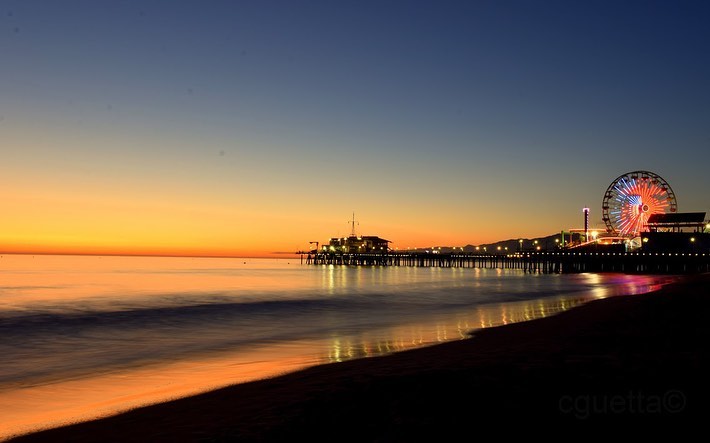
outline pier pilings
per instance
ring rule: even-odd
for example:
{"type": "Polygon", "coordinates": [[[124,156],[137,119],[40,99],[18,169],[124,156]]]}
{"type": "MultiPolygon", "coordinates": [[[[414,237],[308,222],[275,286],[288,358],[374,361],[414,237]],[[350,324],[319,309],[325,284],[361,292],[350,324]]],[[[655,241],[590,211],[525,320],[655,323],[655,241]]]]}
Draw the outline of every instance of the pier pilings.
{"type": "Polygon", "coordinates": [[[301,254],[301,263],[316,265],[436,267],[445,268],[478,268],[517,269],[533,273],[560,273],[605,272],[671,274],[710,272],[710,253],[655,253],[633,252],[582,252],[560,251],[558,252],[537,252],[506,254],[448,253],[403,252],[369,253],[349,253],[313,252],[301,254]]]}

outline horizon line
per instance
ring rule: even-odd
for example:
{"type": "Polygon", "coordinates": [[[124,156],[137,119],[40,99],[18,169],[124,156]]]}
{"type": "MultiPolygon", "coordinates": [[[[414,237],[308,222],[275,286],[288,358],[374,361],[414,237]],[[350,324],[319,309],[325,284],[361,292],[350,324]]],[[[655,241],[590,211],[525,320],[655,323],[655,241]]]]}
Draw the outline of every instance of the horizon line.
{"type": "MultiPolygon", "coordinates": [[[[85,256],[100,257],[104,256],[111,257],[146,257],[169,258],[220,258],[229,259],[260,258],[281,258],[268,255],[220,255],[198,254],[170,254],[148,253],[122,253],[118,252],[114,253],[75,252],[74,252],[0,252],[0,257],[6,255],[21,256],[85,256]]],[[[269,254],[282,255],[286,255],[291,254],[297,257],[298,253],[282,252],[273,252],[269,254]]]]}

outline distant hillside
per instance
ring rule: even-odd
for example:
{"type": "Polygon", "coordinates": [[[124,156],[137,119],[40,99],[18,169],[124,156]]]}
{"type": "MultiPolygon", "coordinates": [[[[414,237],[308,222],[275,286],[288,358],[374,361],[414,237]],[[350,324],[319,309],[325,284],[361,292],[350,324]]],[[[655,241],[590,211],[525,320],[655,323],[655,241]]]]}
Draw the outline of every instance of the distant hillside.
{"type": "MultiPolygon", "coordinates": [[[[469,252],[479,252],[483,251],[490,252],[505,252],[532,251],[536,250],[545,251],[553,251],[559,248],[561,240],[561,234],[557,233],[545,237],[527,238],[518,238],[499,241],[494,243],[490,243],[477,245],[467,245],[463,247],[442,246],[438,246],[431,248],[417,248],[417,250],[422,252],[435,250],[444,253],[449,253],[458,251],[469,252]]],[[[580,237],[579,233],[573,233],[573,241],[579,241],[580,237]]],[[[565,234],[565,243],[570,241],[569,234],[565,234]]]]}

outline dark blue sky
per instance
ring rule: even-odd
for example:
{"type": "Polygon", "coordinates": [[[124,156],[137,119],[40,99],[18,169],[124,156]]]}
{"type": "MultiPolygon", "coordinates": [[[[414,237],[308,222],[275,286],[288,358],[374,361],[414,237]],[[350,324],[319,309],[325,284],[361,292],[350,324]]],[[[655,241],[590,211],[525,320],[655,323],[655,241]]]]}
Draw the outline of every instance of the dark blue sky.
{"type": "MultiPolygon", "coordinates": [[[[38,184],[55,188],[58,196],[82,191],[119,202],[152,191],[158,200],[241,208],[234,218],[305,224],[314,207],[325,206],[335,221],[356,209],[374,230],[401,232],[414,243],[417,236],[449,244],[545,234],[578,224],[580,207],[591,206],[593,223],[600,223],[602,193],[617,175],[642,168],[661,174],[676,191],[680,211],[709,210],[707,165],[710,161],[710,3],[699,1],[433,1],[429,2],[223,1],[0,1],[0,98],[0,142],[10,187],[20,194],[34,192],[38,184]],[[432,222],[440,232],[427,232],[432,222]]],[[[283,240],[308,233],[285,231],[283,240]]],[[[259,231],[246,223],[245,232],[259,231]]]]}

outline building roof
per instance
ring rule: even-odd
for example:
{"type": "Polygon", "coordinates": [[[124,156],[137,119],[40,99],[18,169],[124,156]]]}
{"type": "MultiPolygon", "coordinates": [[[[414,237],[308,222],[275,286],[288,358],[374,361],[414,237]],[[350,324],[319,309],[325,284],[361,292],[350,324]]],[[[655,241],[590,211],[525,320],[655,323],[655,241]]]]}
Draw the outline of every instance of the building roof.
{"type": "Polygon", "coordinates": [[[381,238],[377,236],[362,236],[363,239],[376,240],[382,241],[385,242],[391,242],[391,241],[381,238]]]}
{"type": "Polygon", "coordinates": [[[704,223],[706,212],[692,212],[690,213],[659,213],[650,215],[647,224],[652,226],[657,225],[686,225],[690,224],[695,225],[704,223]]]}
{"type": "Polygon", "coordinates": [[[351,236],[353,235],[346,237],[333,237],[330,239],[331,241],[340,240],[354,241],[355,240],[359,241],[362,240],[368,240],[378,242],[376,241],[391,243],[391,241],[381,238],[377,236],[351,236]]]}

